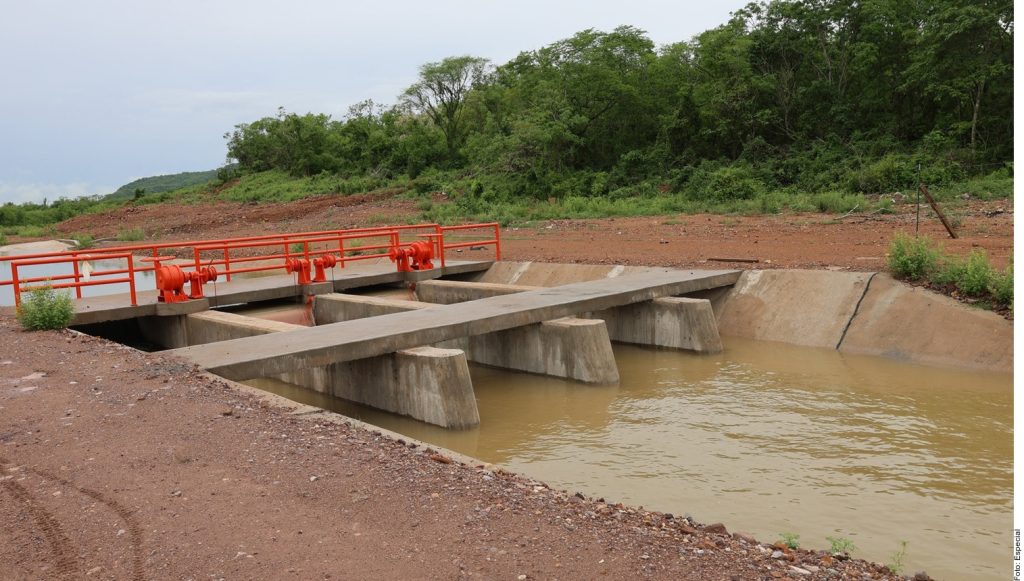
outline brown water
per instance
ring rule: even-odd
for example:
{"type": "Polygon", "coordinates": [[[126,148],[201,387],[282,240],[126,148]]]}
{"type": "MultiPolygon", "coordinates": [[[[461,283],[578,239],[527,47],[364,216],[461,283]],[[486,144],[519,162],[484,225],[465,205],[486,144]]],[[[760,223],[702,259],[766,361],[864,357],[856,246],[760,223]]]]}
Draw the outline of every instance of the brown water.
{"type": "Polygon", "coordinates": [[[769,542],[784,532],[798,534],[804,547],[828,548],[827,536],[848,538],[856,544],[855,556],[887,564],[906,539],[905,572],[923,570],[944,579],[992,579],[1005,571],[1012,505],[1012,376],[1005,374],[972,373],[903,364],[879,358],[848,356],[833,351],[729,339],[724,354],[709,356],[615,345],[622,382],[615,387],[593,387],[550,378],[475,367],[471,370],[480,408],[481,427],[465,431],[450,431],[352,404],[280,382],[257,380],[252,384],[290,398],[329,409],[544,480],[556,486],[676,514],[688,514],[702,522],[724,522],[732,530],[743,530],[769,542]]]}

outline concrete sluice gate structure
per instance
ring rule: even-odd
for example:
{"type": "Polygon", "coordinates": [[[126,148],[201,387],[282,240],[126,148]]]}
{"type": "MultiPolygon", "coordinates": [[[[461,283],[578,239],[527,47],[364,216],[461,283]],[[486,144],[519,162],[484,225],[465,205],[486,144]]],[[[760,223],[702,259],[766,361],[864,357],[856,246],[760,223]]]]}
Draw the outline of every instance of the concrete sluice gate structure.
{"type": "Polygon", "coordinates": [[[993,314],[965,307],[950,299],[898,283],[882,274],[803,271],[678,270],[664,268],[450,260],[444,267],[427,271],[397,272],[387,263],[348,268],[331,281],[297,286],[287,275],[227,282],[202,301],[126,306],[114,296],[80,300],[75,323],[88,332],[93,325],[115,325],[227,379],[239,381],[269,377],[447,428],[470,428],[480,423],[468,362],[592,384],[614,384],[620,379],[610,343],[617,342],[713,354],[723,350],[720,334],[896,358],[905,361],[999,371],[1012,371],[1012,324],[993,314]],[[285,323],[215,309],[292,297],[307,301],[314,326],[285,323]],[[398,299],[378,295],[389,287],[415,290],[398,299]]]}

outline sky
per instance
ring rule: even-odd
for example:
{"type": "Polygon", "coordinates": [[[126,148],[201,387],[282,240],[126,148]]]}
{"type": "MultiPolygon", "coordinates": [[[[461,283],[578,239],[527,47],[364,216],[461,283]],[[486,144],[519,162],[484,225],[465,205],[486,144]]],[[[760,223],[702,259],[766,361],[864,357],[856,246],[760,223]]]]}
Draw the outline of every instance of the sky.
{"type": "Polygon", "coordinates": [[[236,125],[274,114],[279,106],[296,113],[327,113],[341,119],[350,105],[366,99],[389,105],[416,79],[419,65],[467,53],[502,64],[524,50],[534,50],[588,28],[608,31],[623,23],[643,29],[658,46],[685,40],[725,22],[746,0],[696,1],[596,0],[492,2],[453,0],[375,2],[227,0],[176,0],[172,2],[41,0],[0,0],[0,195],[0,204],[108,193],[139,177],[212,169],[225,163],[225,134],[236,125]]]}

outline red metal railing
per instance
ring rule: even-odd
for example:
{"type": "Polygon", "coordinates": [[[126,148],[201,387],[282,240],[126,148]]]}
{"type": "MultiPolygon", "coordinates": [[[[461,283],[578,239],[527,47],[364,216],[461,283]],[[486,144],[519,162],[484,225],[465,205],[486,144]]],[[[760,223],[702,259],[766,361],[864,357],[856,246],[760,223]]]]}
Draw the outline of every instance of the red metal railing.
{"type": "Polygon", "coordinates": [[[496,223],[490,223],[474,224],[438,227],[437,235],[437,253],[440,258],[442,267],[446,265],[445,261],[446,251],[452,249],[493,245],[495,248],[496,260],[501,261],[500,230],[500,224],[496,223]],[[445,240],[445,233],[456,231],[478,230],[479,229],[493,229],[493,238],[489,239],[460,242],[451,242],[445,240]]]}
{"type": "Polygon", "coordinates": [[[104,270],[92,271],[86,281],[78,280],[82,276],[77,266],[78,261],[83,261],[98,258],[90,255],[80,255],[71,259],[74,263],[74,273],[70,275],[55,275],[20,278],[18,271],[19,267],[65,263],[70,259],[66,257],[59,257],[28,259],[19,259],[11,261],[12,281],[16,306],[20,306],[20,295],[23,290],[30,290],[50,286],[55,289],[72,288],[76,289],[76,297],[81,298],[81,287],[124,283],[128,283],[132,306],[137,304],[135,281],[135,271],[133,257],[130,253],[122,253],[112,254],[108,253],[103,256],[104,259],[126,259],[127,267],[123,269],[104,270]],[[92,280],[91,276],[105,277],[118,274],[128,274],[125,278],[103,278],[96,280],[92,280]],[[54,280],[66,280],[74,278],[74,282],[52,284],[54,280]],[[47,283],[31,287],[24,287],[23,285],[33,283],[47,283]]]}
{"type": "Polygon", "coordinates": [[[221,239],[129,245],[105,248],[0,256],[0,264],[10,261],[12,269],[11,280],[0,280],[0,287],[12,285],[16,304],[20,306],[20,293],[28,288],[24,284],[49,282],[54,288],[74,288],[77,299],[82,297],[82,287],[129,282],[133,306],[136,302],[135,274],[156,271],[153,265],[135,267],[132,257],[136,254],[146,254],[156,257],[169,250],[176,254],[190,255],[197,270],[203,265],[214,265],[230,282],[232,274],[287,269],[288,260],[294,257],[311,258],[330,254],[335,256],[341,269],[348,262],[389,257],[402,243],[402,234],[430,238],[443,267],[446,263],[446,250],[467,247],[494,246],[497,261],[501,259],[499,225],[495,223],[442,226],[432,223],[277,234],[221,239]],[[72,273],[19,279],[18,267],[70,263],[72,273]],[[90,273],[96,280],[81,272],[78,262],[105,259],[126,259],[128,267],[90,273]],[[448,232],[493,229],[493,239],[446,241],[444,236],[448,232]],[[271,248],[282,248],[279,253],[232,256],[232,250],[271,248]],[[346,241],[383,238],[382,242],[366,245],[348,246],[346,241]],[[236,266],[259,261],[272,261],[258,266],[236,266]],[[128,274],[128,278],[106,278],[117,274],[128,274]],[[302,244],[301,252],[292,250],[294,244],[302,244]],[[66,283],[51,284],[58,280],[74,280],[66,283]],[[213,252],[217,253],[216,259],[208,256],[213,252]]]}
{"type": "Polygon", "coordinates": [[[210,244],[194,247],[194,264],[197,269],[201,266],[212,265],[230,281],[232,274],[246,273],[287,269],[287,262],[289,258],[300,256],[306,259],[317,256],[336,254],[339,265],[343,268],[346,262],[390,257],[388,252],[382,252],[346,257],[345,252],[364,252],[397,248],[400,244],[400,233],[393,230],[376,230],[352,234],[298,238],[292,238],[286,241],[266,241],[236,242],[220,244],[210,244]],[[273,248],[281,245],[283,251],[278,254],[260,254],[249,256],[231,258],[230,251],[240,249],[273,248]],[[379,237],[386,238],[386,243],[345,247],[345,241],[370,239],[379,237]],[[232,267],[232,264],[278,260],[282,262],[250,267],[232,267]],[[202,260],[201,252],[219,251],[222,258],[218,259],[202,260]],[[311,246],[319,243],[336,245],[334,247],[317,250],[311,246]],[[290,247],[295,244],[302,244],[302,252],[292,252],[290,247]]]}

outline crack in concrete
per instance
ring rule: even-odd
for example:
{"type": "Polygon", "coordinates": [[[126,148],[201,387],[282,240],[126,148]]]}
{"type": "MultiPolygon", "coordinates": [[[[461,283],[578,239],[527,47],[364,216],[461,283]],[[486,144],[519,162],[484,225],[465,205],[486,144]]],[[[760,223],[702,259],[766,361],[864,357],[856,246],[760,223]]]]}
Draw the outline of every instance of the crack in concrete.
{"type": "Polygon", "coordinates": [[[869,290],[871,283],[878,272],[874,272],[868,279],[863,292],[857,303],[853,312],[850,318],[845,325],[840,338],[834,350],[839,350],[853,321],[859,312],[860,307],[869,290]]]}

